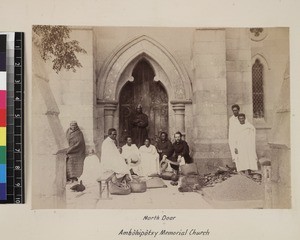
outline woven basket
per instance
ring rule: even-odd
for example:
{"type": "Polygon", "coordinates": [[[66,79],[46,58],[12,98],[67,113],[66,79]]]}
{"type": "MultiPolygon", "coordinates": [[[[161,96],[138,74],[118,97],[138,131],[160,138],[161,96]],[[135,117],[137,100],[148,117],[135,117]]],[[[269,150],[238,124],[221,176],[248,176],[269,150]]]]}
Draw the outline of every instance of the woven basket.
{"type": "Polygon", "coordinates": [[[109,183],[110,187],[110,194],[115,195],[127,195],[131,193],[131,188],[128,184],[124,184],[122,185],[111,182],[109,183]]]}
{"type": "Polygon", "coordinates": [[[171,180],[173,175],[173,173],[171,172],[166,172],[168,171],[161,173],[161,178],[165,180],[171,180]]]}
{"type": "Polygon", "coordinates": [[[134,193],[141,193],[146,192],[147,188],[146,183],[145,181],[136,182],[138,181],[132,181],[130,182],[131,192],[134,193]]]}

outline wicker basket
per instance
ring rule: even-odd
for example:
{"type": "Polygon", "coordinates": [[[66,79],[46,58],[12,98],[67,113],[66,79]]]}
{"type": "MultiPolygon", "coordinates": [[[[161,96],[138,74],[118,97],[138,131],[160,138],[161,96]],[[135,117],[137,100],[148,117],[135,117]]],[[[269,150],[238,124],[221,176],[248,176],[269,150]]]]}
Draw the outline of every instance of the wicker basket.
{"type": "Polygon", "coordinates": [[[119,184],[111,182],[109,183],[110,187],[110,194],[115,195],[127,195],[131,193],[131,189],[129,185],[127,184],[119,184]]]}
{"type": "Polygon", "coordinates": [[[171,180],[172,177],[174,173],[165,171],[166,172],[162,172],[161,174],[161,178],[165,180],[171,180]]]}
{"type": "Polygon", "coordinates": [[[147,188],[146,183],[145,181],[132,181],[130,182],[131,192],[134,193],[141,193],[146,192],[147,188]]]}

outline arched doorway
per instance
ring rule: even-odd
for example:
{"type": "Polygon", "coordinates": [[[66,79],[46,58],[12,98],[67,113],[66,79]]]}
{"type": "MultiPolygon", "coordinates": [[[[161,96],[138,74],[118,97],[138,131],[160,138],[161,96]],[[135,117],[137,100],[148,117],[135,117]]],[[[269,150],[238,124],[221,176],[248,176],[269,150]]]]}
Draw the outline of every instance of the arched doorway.
{"type": "MultiPolygon", "coordinates": [[[[97,105],[96,118],[98,119],[95,133],[98,137],[97,140],[100,144],[110,128],[117,128],[121,142],[123,142],[125,128],[123,126],[125,123],[120,124],[125,118],[119,114],[123,114],[120,109],[124,101],[125,97],[121,97],[124,94],[126,85],[135,82],[133,75],[133,70],[139,61],[145,59],[155,73],[154,82],[159,84],[164,93],[167,88],[168,108],[164,111],[167,118],[167,129],[170,134],[179,131],[185,134],[186,128],[186,121],[190,122],[191,127],[193,122],[186,116],[191,116],[192,110],[192,101],[191,99],[193,94],[191,82],[185,68],[177,62],[173,55],[163,46],[158,42],[148,36],[143,35],[135,38],[127,42],[113,51],[111,55],[104,64],[102,69],[97,77],[97,105]]],[[[150,137],[155,138],[151,133],[153,127],[149,127],[150,137]]],[[[131,114],[133,108],[128,108],[127,114],[131,114]]],[[[190,131],[189,138],[192,139],[192,126],[190,131]]],[[[130,98],[126,101],[130,102],[130,98]]]]}
{"type": "Polygon", "coordinates": [[[132,73],[134,80],[133,82],[127,82],[123,87],[120,93],[119,104],[119,143],[124,145],[126,136],[131,135],[131,117],[134,112],[137,105],[142,104],[144,113],[147,114],[149,122],[148,128],[148,135],[153,144],[161,131],[168,131],[168,95],[163,85],[159,82],[154,81],[155,74],[151,65],[146,59],[141,59],[135,66],[132,73]]]}

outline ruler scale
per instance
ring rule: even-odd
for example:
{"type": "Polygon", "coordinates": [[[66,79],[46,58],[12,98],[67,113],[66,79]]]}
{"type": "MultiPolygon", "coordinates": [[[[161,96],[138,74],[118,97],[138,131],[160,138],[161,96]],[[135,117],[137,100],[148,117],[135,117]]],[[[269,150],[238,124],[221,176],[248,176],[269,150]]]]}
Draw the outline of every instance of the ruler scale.
{"type": "Polygon", "coordinates": [[[24,125],[24,50],[24,33],[18,32],[13,33],[7,33],[10,37],[8,43],[8,48],[7,48],[9,57],[7,63],[8,74],[7,81],[7,199],[4,201],[0,201],[0,203],[24,203],[25,200],[24,195],[24,125]]]}
{"type": "Polygon", "coordinates": [[[6,118],[7,114],[7,109],[6,105],[7,97],[7,73],[6,58],[7,36],[2,34],[0,36],[0,112],[1,110],[0,121],[0,200],[6,200],[7,190],[7,154],[6,156],[7,148],[6,134],[7,130],[7,122],[6,118]]]}

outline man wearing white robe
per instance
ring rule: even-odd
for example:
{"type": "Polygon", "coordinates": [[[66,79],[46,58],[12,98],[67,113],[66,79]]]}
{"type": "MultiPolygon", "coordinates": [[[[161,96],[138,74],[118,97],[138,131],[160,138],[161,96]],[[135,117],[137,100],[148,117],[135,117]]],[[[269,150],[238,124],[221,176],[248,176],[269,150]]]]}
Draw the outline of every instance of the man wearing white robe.
{"type": "Polygon", "coordinates": [[[155,146],[150,144],[150,140],[147,138],[145,141],[145,145],[141,146],[139,149],[141,161],[141,168],[142,172],[141,175],[144,176],[148,176],[156,174],[159,174],[159,155],[155,146]]]}
{"type": "Polygon", "coordinates": [[[130,169],[128,165],[126,163],[115,143],[117,133],[116,129],[112,129],[114,128],[108,130],[108,137],[103,141],[101,151],[101,159],[100,168],[101,176],[107,176],[107,175],[115,173],[117,178],[121,178],[127,174],[131,179],[130,169]]]}
{"type": "Polygon", "coordinates": [[[141,174],[140,159],[140,153],[138,147],[134,144],[132,142],[132,138],[127,136],[126,143],[122,148],[122,155],[126,162],[132,170],[131,174],[135,174],[139,175],[141,174]]]}
{"type": "Polygon", "coordinates": [[[230,148],[232,159],[234,163],[236,159],[235,149],[238,133],[237,129],[239,128],[240,124],[238,117],[240,109],[239,105],[235,104],[236,105],[232,105],[232,108],[233,116],[230,117],[229,122],[229,132],[228,134],[229,138],[228,140],[230,148]]]}
{"type": "Polygon", "coordinates": [[[247,121],[246,122],[246,118],[245,114],[239,114],[238,119],[240,123],[240,125],[238,129],[238,133],[236,141],[235,151],[236,155],[236,165],[237,171],[248,171],[249,174],[251,170],[258,170],[257,160],[256,147],[255,136],[256,138],[256,130],[254,126],[247,121]]]}
{"type": "Polygon", "coordinates": [[[93,152],[86,156],[84,166],[83,173],[80,177],[79,180],[82,180],[83,184],[87,187],[93,186],[97,186],[97,184],[98,184],[96,180],[99,178],[100,165],[100,161],[96,154],[93,153],[95,152],[93,152]]]}

